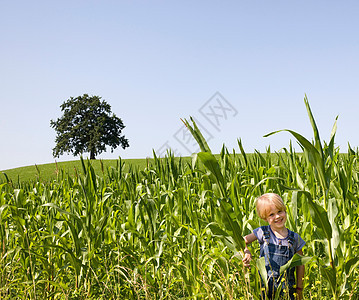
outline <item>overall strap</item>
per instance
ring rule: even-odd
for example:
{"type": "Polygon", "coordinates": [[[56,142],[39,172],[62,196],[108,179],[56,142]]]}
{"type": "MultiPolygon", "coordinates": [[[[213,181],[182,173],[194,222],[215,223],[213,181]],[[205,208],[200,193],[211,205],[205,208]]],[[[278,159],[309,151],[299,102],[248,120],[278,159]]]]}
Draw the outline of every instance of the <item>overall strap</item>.
{"type": "Polygon", "coordinates": [[[295,236],[293,231],[288,230],[289,234],[288,239],[289,248],[291,249],[292,253],[293,256],[295,252],[294,246],[295,240],[295,236]]]}
{"type": "Polygon", "coordinates": [[[269,244],[270,235],[269,226],[261,226],[261,228],[263,231],[263,235],[264,235],[263,237],[266,243],[269,244]]]}

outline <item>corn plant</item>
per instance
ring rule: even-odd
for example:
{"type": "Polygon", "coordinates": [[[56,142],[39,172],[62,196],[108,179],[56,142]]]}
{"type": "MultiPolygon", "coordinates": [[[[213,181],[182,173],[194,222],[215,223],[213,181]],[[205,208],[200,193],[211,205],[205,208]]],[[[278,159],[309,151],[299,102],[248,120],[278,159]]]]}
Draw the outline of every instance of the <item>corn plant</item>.
{"type": "MultiPolygon", "coordinates": [[[[313,143],[296,132],[289,131],[302,147],[302,152],[296,153],[291,143],[280,152],[272,153],[269,146],[265,153],[246,153],[242,140],[238,139],[238,152],[224,148],[215,156],[193,120],[183,120],[201,147],[201,152],[193,155],[192,160],[177,158],[170,152],[162,159],[154,154],[143,169],[126,165],[127,161],[119,159],[116,166],[107,168],[102,163],[102,169],[96,173],[90,161],[81,160],[81,167],[71,175],[61,169],[57,170],[56,179],[46,182],[41,173],[30,182],[12,182],[4,175],[0,173],[0,299],[261,299],[261,280],[258,272],[264,272],[262,259],[256,259],[250,270],[243,267],[240,255],[244,245],[242,237],[264,223],[255,213],[254,204],[256,197],[268,191],[282,195],[287,207],[289,229],[296,231],[308,242],[303,251],[307,258],[295,257],[286,267],[306,262],[304,299],[357,299],[359,294],[359,231],[359,155],[358,150],[349,147],[348,153],[340,153],[333,142],[337,126],[334,126],[329,144],[322,142],[307,100],[305,100],[315,137],[313,143]]],[[[253,245],[253,257],[259,257],[259,248],[253,245]]]]}
{"type": "MultiPolygon", "coordinates": [[[[350,206],[343,205],[346,199],[343,198],[347,195],[347,186],[351,181],[351,173],[347,178],[343,170],[344,165],[350,173],[352,163],[349,159],[345,164],[340,164],[339,159],[339,151],[334,148],[334,142],[337,126],[337,117],[331,133],[329,144],[323,143],[321,141],[318,129],[307,98],[306,96],[304,100],[306,106],[309,118],[313,129],[314,139],[312,143],[303,136],[298,133],[291,130],[283,130],[290,132],[296,139],[301,146],[308,165],[304,173],[314,179],[310,189],[305,183],[308,179],[304,178],[300,178],[300,174],[296,174],[300,182],[301,189],[294,191],[295,198],[302,194],[310,208],[310,214],[312,218],[312,224],[315,225],[315,232],[318,237],[327,241],[326,249],[326,256],[322,259],[318,257],[317,258],[321,273],[329,285],[334,299],[337,299],[345,293],[348,278],[352,275],[355,266],[359,265],[359,257],[352,257],[347,255],[353,245],[350,240],[346,239],[344,233],[344,228],[340,228],[346,218],[348,224],[350,217],[350,206]],[[326,264],[326,260],[329,260],[329,265],[326,264]],[[334,183],[339,181],[339,186],[334,183]]],[[[268,134],[267,137],[280,131],[276,131],[268,134]]],[[[355,230],[351,233],[356,234],[355,230]]]]}

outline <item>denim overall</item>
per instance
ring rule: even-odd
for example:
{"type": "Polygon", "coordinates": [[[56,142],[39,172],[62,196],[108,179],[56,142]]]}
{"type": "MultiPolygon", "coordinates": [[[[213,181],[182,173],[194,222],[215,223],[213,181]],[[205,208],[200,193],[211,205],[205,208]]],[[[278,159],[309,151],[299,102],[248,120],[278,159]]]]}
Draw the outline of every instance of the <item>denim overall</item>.
{"type": "Polygon", "coordinates": [[[278,288],[282,285],[282,290],[281,295],[284,295],[283,291],[288,285],[289,291],[290,299],[294,299],[294,294],[295,290],[293,287],[295,284],[295,279],[294,272],[295,268],[287,269],[286,274],[282,274],[282,276],[279,276],[280,272],[280,267],[288,262],[293,256],[295,251],[293,246],[294,242],[294,232],[288,230],[288,245],[290,246],[277,245],[269,243],[270,235],[270,231],[269,226],[261,226],[264,234],[264,242],[260,250],[260,256],[265,258],[265,264],[267,272],[268,284],[268,288],[267,295],[269,299],[274,299],[275,294],[278,288]],[[284,281],[281,279],[284,278],[284,281]]]}

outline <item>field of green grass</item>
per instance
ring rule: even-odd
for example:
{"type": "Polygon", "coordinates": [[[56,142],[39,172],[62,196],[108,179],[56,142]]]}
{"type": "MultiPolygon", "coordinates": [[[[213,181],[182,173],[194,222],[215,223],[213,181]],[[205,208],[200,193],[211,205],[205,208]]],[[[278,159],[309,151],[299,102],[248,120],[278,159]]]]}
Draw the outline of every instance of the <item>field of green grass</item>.
{"type": "MultiPolygon", "coordinates": [[[[82,173],[82,166],[81,161],[79,158],[78,160],[59,162],[26,166],[4,170],[0,170],[0,182],[9,180],[15,184],[19,184],[29,182],[34,182],[38,181],[45,182],[49,182],[56,179],[60,172],[74,176],[78,172],[82,173]]],[[[150,164],[154,163],[154,158],[144,158],[142,159],[103,159],[91,160],[91,164],[97,174],[105,174],[109,168],[117,168],[119,162],[123,164],[125,173],[131,170],[143,170],[150,164]]],[[[278,160],[278,154],[273,153],[271,154],[273,162],[274,161],[278,160]]],[[[191,162],[192,158],[190,157],[183,157],[180,159],[186,162],[191,162]]],[[[252,157],[254,153],[248,153],[247,156],[252,157]]],[[[220,157],[217,153],[216,157],[220,157]]],[[[175,158],[177,161],[179,158],[175,158]]]]}
{"type": "MultiPolygon", "coordinates": [[[[16,168],[0,171],[0,176],[4,180],[6,174],[7,178],[13,182],[16,183],[41,180],[42,181],[50,181],[56,179],[58,174],[61,170],[66,173],[72,176],[75,174],[76,170],[81,172],[82,168],[80,159],[77,160],[69,161],[52,163],[35,165],[31,166],[27,166],[16,168]]],[[[100,160],[92,160],[91,163],[96,172],[100,173],[110,167],[116,167],[120,160],[116,159],[110,160],[111,159],[104,160],[100,160]]],[[[146,165],[151,159],[127,159],[123,160],[126,172],[130,167],[135,168],[144,169],[146,165]]]]}
{"type": "MultiPolygon", "coordinates": [[[[221,299],[268,300],[260,295],[267,288],[267,272],[264,266],[264,257],[259,257],[259,243],[251,245],[253,258],[250,269],[244,267],[241,259],[244,248],[244,236],[266,223],[255,213],[255,200],[264,193],[274,192],[282,197],[286,206],[287,219],[286,227],[300,235],[307,242],[303,250],[304,256],[296,255],[281,270],[285,283],[286,273],[284,268],[305,264],[303,299],[359,300],[359,152],[349,148],[348,153],[339,154],[339,149],[334,147],[335,129],[328,144],[321,141],[313,118],[310,113],[315,139],[311,142],[296,132],[290,131],[304,151],[298,155],[290,145],[280,153],[272,153],[269,148],[266,153],[247,154],[238,140],[239,152],[230,152],[224,147],[219,155],[213,155],[198,128],[186,123],[202,150],[190,158],[176,158],[172,156],[141,160],[91,161],[85,160],[8,170],[0,176],[0,299],[163,299],[221,299]]],[[[289,299],[288,286],[283,285],[283,299],[289,299]]]]}
{"type": "Polygon", "coordinates": [[[251,270],[246,270],[241,262],[241,237],[263,223],[254,212],[254,199],[264,192],[275,192],[283,196],[288,212],[288,228],[299,233],[307,242],[303,253],[311,260],[307,263],[304,290],[305,299],[356,299],[359,295],[359,217],[358,197],[359,193],[359,157],[357,153],[339,155],[334,153],[331,185],[326,199],[323,195],[317,175],[305,153],[299,155],[289,149],[280,155],[273,153],[229,154],[224,149],[220,155],[199,154],[196,160],[170,157],[159,159],[134,161],[133,166],[126,161],[80,161],[62,164],[62,170],[77,168],[72,174],[60,170],[52,180],[55,164],[46,166],[50,171],[35,171],[28,182],[10,183],[0,180],[0,299],[259,299],[260,290],[258,246],[253,245],[254,258],[251,270]],[[318,209],[318,215],[308,210],[308,206],[318,209]]]}

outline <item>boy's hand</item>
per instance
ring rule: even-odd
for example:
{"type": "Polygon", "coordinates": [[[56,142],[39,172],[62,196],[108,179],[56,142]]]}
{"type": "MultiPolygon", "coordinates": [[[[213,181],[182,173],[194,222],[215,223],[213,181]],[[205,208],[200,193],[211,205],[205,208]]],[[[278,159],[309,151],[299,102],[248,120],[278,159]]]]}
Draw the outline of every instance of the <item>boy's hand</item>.
{"type": "Polygon", "coordinates": [[[251,253],[247,248],[244,252],[244,256],[242,260],[245,267],[250,267],[250,264],[252,257],[251,253]]]}

